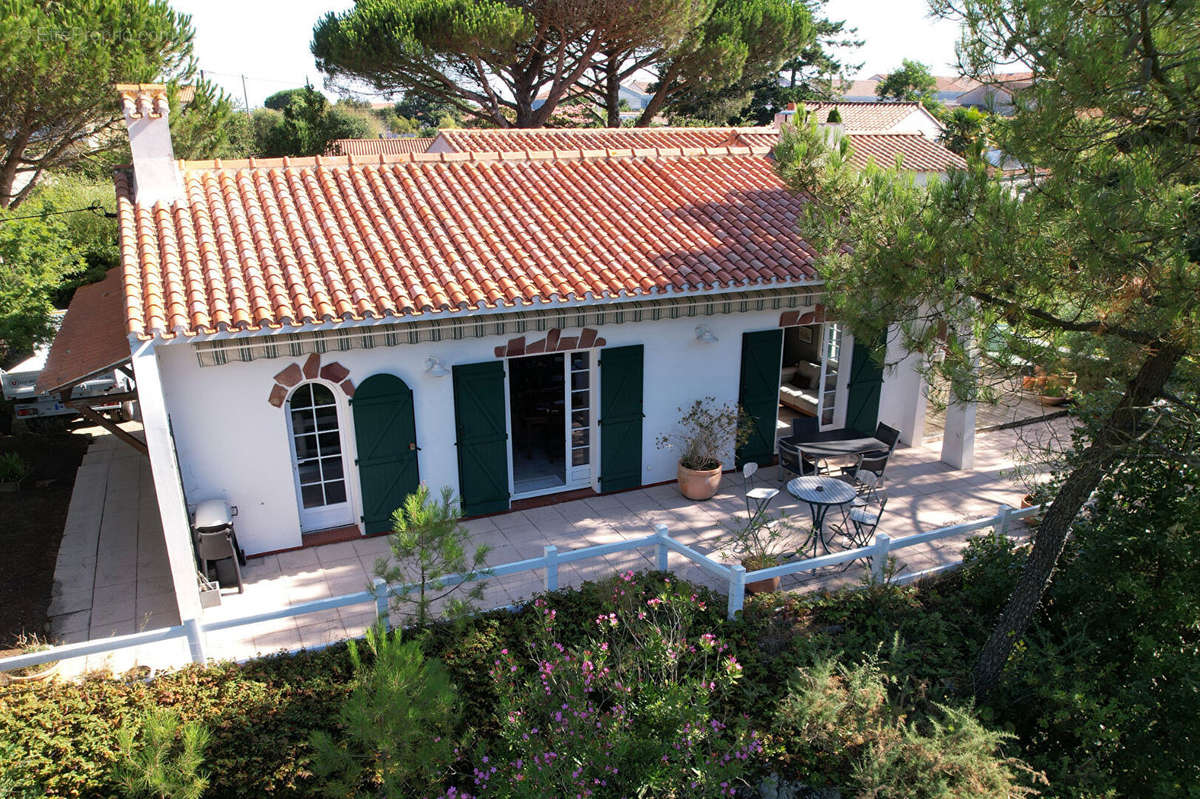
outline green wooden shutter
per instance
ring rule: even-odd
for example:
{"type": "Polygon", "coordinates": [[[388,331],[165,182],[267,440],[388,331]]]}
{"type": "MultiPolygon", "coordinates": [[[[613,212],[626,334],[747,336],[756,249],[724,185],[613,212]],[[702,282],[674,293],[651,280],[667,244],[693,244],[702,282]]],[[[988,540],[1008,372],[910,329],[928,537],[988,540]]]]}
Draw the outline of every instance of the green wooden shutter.
{"type": "Polygon", "coordinates": [[[463,514],[470,516],[506,511],[509,509],[507,434],[504,388],[504,365],[501,360],[453,366],[454,399],[460,498],[463,514]]]}
{"type": "Polygon", "coordinates": [[[854,343],[848,387],[846,418],[845,427],[865,435],[873,435],[877,427],[881,389],[883,381],[883,366],[871,357],[872,348],[864,345],[856,339],[854,343]]]}
{"type": "Polygon", "coordinates": [[[358,386],[351,401],[358,455],[357,464],[363,504],[362,520],[365,534],[388,532],[391,528],[391,517],[394,510],[402,505],[405,497],[417,489],[419,482],[416,435],[412,392],[400,378],[387,374],[378,374],[369,377],[358,386]]]}
{"type": "Polygon", "coordinates": [[[643,345],[603,348],[600,357],[600,487],[602,492],[610,492],[642,486],[643,380],[643,345]]]}
{"type": "Polygon", "coordinates": [[[739,391],[739,403],[753,422],[753,430],[749,440],[736,452],[736,465],[740,468],[744,463],[752,461],[767,466],[775,455],[775,441],[779,402],[783,333],[781,329],[770,330],[744,333],[742,339],[741,367],[739,391]]]}

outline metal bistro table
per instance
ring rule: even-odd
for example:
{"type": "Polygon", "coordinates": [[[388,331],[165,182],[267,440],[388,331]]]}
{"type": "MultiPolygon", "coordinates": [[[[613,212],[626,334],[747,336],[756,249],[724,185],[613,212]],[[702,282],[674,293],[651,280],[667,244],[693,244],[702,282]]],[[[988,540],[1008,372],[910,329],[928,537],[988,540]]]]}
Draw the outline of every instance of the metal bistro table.
{"type": "Polygon", "coordinates": [[[852,501],[858,495],[853,487],[841,480],[825,476],[805,476],[791,479],[786,486],[789,493],[796,498],[809,504],[813,523],[813,557],[817,556],[817,546],[822,546],[828,554],[829,547],[824,535],[824,523],[828,512],[832,507],[844,505],[852,501]]]}

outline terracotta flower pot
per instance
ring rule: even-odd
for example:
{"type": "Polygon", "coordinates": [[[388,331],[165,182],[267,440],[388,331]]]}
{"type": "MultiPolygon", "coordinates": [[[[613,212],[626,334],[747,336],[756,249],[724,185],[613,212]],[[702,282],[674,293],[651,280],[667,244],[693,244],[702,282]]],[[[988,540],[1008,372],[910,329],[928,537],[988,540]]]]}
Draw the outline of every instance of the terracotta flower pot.
{"type": "Polygon", "coordinates": [[[746,583],[746,592],[751,595],[776,592],[780,590],[781,582],[781,578],[775,577],[773,578],[746,583]]]}
{"type": "Polygon", "coordinates": [[[1043,406],[1051,407],[1061,405],[1067,401],[1067,397],[1064,395],[1039,395],[1038,399],[1043,406]]]}
{"type": "Polygon", "coordinates": [[[680,491],[686,497],[693,500],[707,500],[714,496],[718,489],[721,478],[722,470],[720,465],[710,470],[692,470],[679,463],[677,475],[680,491]]]}
{"type": "MultiPolygon", "coordinates": [[[[1042,520],[1041,514],[1027,517],[1023,520],[1026,526],[1035,528],[1039,526],[1042,520]]],[[[1022,509],[1032,507],[1035,503],[1033,502],[1032,495],[1025,495],[1022,500],[1021,505],[1022,509]]]]}

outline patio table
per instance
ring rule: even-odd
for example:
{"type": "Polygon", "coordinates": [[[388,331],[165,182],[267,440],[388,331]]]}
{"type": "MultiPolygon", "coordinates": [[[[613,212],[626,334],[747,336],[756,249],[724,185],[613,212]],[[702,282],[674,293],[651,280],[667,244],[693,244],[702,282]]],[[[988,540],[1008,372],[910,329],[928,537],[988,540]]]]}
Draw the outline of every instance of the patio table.
{"type": "Polygon", "coordinates": [[[873,451],[881,450],[885,451],[890,448],[886,443],[872,436],[865,437],[791,442],[794,446],[799,448],[806,454],[812,454],[830,457],[851,456],[873,451]]]}
{"type": "Polygon", "coordinates": [[[790,480],[786,486],[789,493],[793,496],[809,505],[813,523],[813,556],[817,556],[817,547],[822,546],[828,554],[829,546],[824,534],[824,522],[831,507],[844,505],[856,499],[857,493],[848,483],[836,478],[825,476],[804,476],[790,480]]]}

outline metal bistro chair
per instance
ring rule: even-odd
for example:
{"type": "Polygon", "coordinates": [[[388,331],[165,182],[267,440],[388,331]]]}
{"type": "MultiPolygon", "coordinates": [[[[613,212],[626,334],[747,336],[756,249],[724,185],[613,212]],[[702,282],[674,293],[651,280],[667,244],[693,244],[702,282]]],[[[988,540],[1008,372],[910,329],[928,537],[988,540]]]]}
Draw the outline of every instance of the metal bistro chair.
{"type": "Polygon", "coordinates": [[[818,474],[823,470],[819,461],[814,456],[801,454],[798,444],[812,439],[820,429],[817,417],[797,417],[792,420],[792,434],[786,439],[782,439],[778,442],[779,464],[778,478],[781,483],[787,471],[797,476],[806,476],[818,474]]]}
{"type": "MultiPolygon", "coordinates": [[[[888,449],[870,451],[859,455],[854,465],[842,469],[842,475],[850,480],[863,496],[867,496],[883,488],[885,471],[891,455],[899,439],[899,431],[881,422],[877,427],[875,437],[887,444],[888,449]]],[[[860,507],[865,503],[858,501],[855,506],[860,507]]]]}
{"type": "Polygon", "coordinates": [[[200,562],[202,572],[207,576],[209,564],[219,562],[228,559],[232,562],[236,577],[239,593],[244,593],[244,586],[240,568],[238,554],[235,547],[231,530],[225,529],[213,532],[196,532],[196,539],[197,554],[200,562]]]}
{"type": "Polygon", "coordinates": [[[742,471],[746,504],[749,520],[751,525],[764,514],[773,499],[780,493],[779,489],[764,486],[754,487],[755,477],[759,467],[756,462],[751,461],[744,464],[742,471]]]}
{"type": "Polygon", "coordinates": [[[855,548],[870,546],[874,540],[874,535],[882,517],[888,499],[885,491],[880,490],[873,493],[865,505],[852,507],[849,511],[848,518],[850,525],[846,532],[846,536],[851,546],[855,548]]]}

